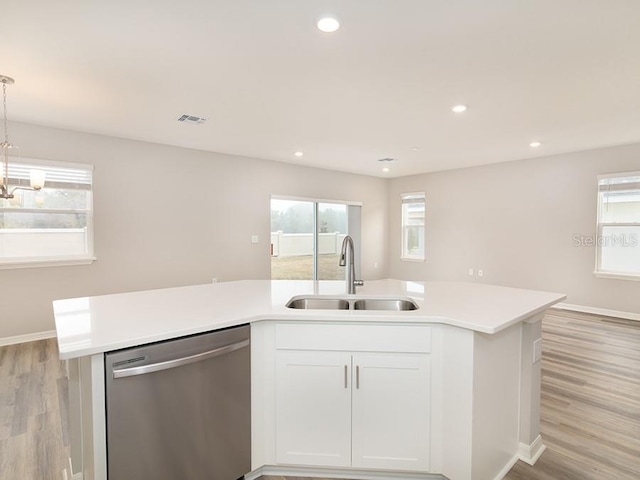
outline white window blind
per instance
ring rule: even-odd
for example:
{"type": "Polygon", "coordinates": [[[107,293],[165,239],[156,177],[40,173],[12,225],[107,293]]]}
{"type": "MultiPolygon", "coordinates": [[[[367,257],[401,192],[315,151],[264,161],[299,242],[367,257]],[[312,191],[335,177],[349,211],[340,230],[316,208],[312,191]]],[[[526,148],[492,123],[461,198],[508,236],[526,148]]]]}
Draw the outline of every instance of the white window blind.
{"type": "Polygon", "coordinates": [[[401,259],[408,260],[416,260],[420,261],[425,259],[425,195],[423,191],[419,193],[409,193],[401,195],[402,213],[402,244],[401,259]]]}
{"type": "Polygon", "coordinates": [[[14,163],[9,165],[9,185],[28,185],[30,178],[30,172],[34,169],[44,171],[46,175],[47,188],[52,188],[56,187],[60,188],[81,189],[90,190],[92,185],[92,167],[76,168],[47,165],[37,163],[23,164],[18,164],[14,163]]]}
{"type": "Polygon", "coordinates": [[[608,277],[625,278],[640,280],[640,172],[598,176],[598,232],[596,246],[596,275],[608,277]]]}
{"type": "Polygon", "coordinates": [[[22,163],[13,163],[9,165],[9,189],[18,186],[28,187],[30,183],[30,174],[33,169],[45,172],[45,186],[40,191],[24,190],[15,190],[13,199],[0,199],[0,268],[10,268],[87,263],[93,262],[93,199],[92,195],[93,175],[93,166],[82,164],[70,164],[30,159],[23,159],[22,163]]]}

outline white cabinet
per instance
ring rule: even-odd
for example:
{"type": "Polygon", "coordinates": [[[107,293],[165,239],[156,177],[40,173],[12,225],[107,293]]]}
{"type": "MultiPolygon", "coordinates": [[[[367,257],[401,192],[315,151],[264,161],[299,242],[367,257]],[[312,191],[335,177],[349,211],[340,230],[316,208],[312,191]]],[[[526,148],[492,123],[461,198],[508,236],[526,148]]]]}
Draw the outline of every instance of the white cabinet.
{"type": "Polygon", "coordinates": [[[430,447],[430,360],[428,355],[430,338],[428,328],[402,327],[407,331],[399,333],[398,327],[333,325],[307,325],[284,325],[276,336],[276,429],[276,463],[287,464],[393,470],[428,471],[430,447]]]}
{"type": "Polygon", "coordinates": [[[276,457],[278,463],[326,466],[349,466],[351,462],[351,391],[349,383],[351,364],[351,358],[349,354],[337,352],[291,351],[278,351],[276,361],[276,457]]]}
{"type": "Polygon", "coordinates": [[[429,356],[425,354],[356,354],[353,358],[356,379],[353,385],[352,408],[352,467],[426,471],[429,467],[429,412],[429,391],[430,381],[429,356]]]}

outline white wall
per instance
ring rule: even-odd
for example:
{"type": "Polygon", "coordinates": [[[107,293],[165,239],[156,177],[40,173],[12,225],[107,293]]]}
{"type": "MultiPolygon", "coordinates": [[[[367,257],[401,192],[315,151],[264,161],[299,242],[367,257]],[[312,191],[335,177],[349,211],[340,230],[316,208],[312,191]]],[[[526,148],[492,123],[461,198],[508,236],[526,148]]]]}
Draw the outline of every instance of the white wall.
{"type": "Polygon", "coordinates": [[[209,282],[216,276],[220,281],[240,279],[266,279],[270,277],[270,194],[362,202],[362,238],[375,240],[365,241],[362,247],[362,271],[364,280],[387,277],[387,220],[388,182],[384,179],[309,168],[275,162],[193,150],[22,124],[12,124],[12,142],[20,145],[22,157],[94,164],[95,251],[98,261],[88,266],[0,270],[0,338],[51,330],[54,328],[51,301],[55,299],[193,284],[209,282]],[[251,235],[260,235],[260,244],[251,244],[251,235]]]}
{"type": "Polygon", "coordinates": [[[467,280],[568,293],[568,303],[640,313],[640,282],[594,278],[594,248],[573,246],[573,235],[595,235],[597,174],[640,170],[640,144],[387,180],[272,162],[15,123],[12,127],[12,141],[19,145],[24,157],[95,164],[95,247],[98,260],[94,265],[0,271],[0,299],[3,310],[0,323],[0,338],[54,329],[51,305],[53,299],[209,282],[215,275],[220,281],[247,278],[270,278],[269,237],[269,198],[271,194],[362,202],[363,233],[362,270],[364,279],[385,278],[467,280]],[[426,190],[427,210],[427,262],[400,262],[400,193],[426,190]],[[484,278],[466,276],[468,267],[485,270],[484,278]],[[251,244],[250,236],[260,235],[260,244],[251,244]]]}
{"type": "Polygon", "coordinates": [[[574,246],[574,235],[596,235],[597,174],[640,170],[640,144],[636,144],[520,161],[393,179],[390,183],[390,198],[389,271],[392,278],[419,280],[462,280],[568,293],[568,303],[640,314],[640,282],[596,278],[593,274],[595,263],[595,248],[574,246]],[[400,261],[400,193],[426,191],[426,261],[422,263],[400,261]],[[468,268],[484,269],[484,278],[468,277],[468,268]]]}

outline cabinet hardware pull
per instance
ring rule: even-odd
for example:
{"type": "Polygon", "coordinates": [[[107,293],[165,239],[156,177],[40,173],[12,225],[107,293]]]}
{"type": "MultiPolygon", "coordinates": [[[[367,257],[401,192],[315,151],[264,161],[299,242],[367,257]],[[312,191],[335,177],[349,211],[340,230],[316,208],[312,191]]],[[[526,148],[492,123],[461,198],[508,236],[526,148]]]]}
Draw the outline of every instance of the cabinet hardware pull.
{"type": "Polygon", "coordinates": [[[356,366],[356,388],[359,389],[360,383],[360,370],[359,366],[356,366]]]}
{"type": "Polygon", "coordinates": [[[346,364],[344,367],[344,388],[347,389],[348,387],[348,368],[346,364]]]}

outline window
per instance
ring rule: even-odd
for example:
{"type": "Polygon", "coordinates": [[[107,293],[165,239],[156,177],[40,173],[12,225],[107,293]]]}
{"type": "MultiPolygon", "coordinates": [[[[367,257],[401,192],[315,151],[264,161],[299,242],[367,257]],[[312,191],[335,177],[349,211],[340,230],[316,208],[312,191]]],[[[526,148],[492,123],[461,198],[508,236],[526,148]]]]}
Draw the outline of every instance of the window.
{"type": "Polygon", "coordinates": [[[343,240],[348,233],[354,240],[356,259],[356,269],[358,269],[360,218],[360,206],[336,202],[279,198],[273,197],[271,201],[271,279],[317,280],[344,280],[346,269],[339,266],[339,256],[343,240]]]}
{"type": "Polygon", "coordinates": [[[45,187],[41,191],[15,190],[13,199],[0,199],[0,268],[14,268],[53,265],[81,264],[93,262],[92,166],[81,164],[69,164],[24,159],[24,163],[14,163],[9,165],[9,187],[29,184],[30,170],[35,169],[45,171],[45,187]]]}
{"type": "Polygon", "coordinates": [[[402,246],[401,259],[423,261],[425,258],[425,193],[418,193],[402,194],[401,198],[402,202],[402,246]]]}
{"type": "Polygon", "coordinates": [[[597,276],[640,280],[640,172],[606,175],[598,177],[598,232],[596,246],[597,253],[596,272],[597,276]]]}

